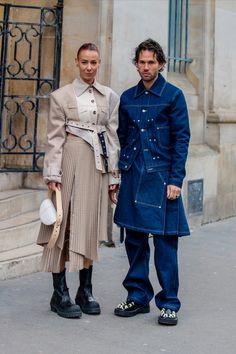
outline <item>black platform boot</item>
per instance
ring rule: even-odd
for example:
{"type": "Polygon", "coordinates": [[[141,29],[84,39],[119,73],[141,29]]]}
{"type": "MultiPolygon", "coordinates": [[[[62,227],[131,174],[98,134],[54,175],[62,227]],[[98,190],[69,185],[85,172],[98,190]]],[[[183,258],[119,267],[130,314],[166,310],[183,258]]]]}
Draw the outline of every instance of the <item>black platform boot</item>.
{"type": "Polygon", "coordinates": [[[100,309],[100,305],[95,300],[92,293],[92,272],[93,268],[91,265],[89,269],[83,268],[80,272],[80,286],[79,286],[75,300],[76,304],[80,306],[82,311],[83,312],[87,314],[100,314],[101,310],[100,309]]]}
{"type": "Polygon", "coordinates": [[[79,318],[83,315],[82,314],[80,307],[72,302],[69,293],[68,288],[66,283],[65,270],[59,273],[52,273],[53,279],[53,283],[54,291],[50,302],[51,310],[56,313],[60,316],[66,318],[79,318]]]}

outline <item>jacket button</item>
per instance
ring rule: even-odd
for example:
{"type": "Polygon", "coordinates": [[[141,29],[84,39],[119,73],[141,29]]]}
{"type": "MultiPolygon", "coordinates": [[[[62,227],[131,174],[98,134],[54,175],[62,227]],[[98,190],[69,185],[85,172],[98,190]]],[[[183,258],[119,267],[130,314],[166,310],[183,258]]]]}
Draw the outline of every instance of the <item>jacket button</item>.
{"type": "Polygon", "coordinates": [[[147,110],[146,109],[142,109],[142,111],[144,114],[147,110]]]}
{"type": "Polygon", "coordinates": [[[133,150],[136,150],[138,148],[134,147],[133,150]]]}
{"type": "Polygon", "coordinates": [[[126,164],[125,166],[126,170],[128,167],[126,164]]]}

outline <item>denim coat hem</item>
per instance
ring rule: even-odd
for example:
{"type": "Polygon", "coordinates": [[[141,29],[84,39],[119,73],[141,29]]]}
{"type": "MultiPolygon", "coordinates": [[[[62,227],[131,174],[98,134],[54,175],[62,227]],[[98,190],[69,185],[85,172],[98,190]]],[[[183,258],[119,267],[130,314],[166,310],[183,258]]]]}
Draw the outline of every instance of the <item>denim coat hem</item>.
{"type": "Polygon", "coordinates": [[[125,228],[139,232],[147,233],[149,234],[163,236],[176,236],[180,237],[184,236],[188,236],[191,234],[188,232],[175,231],[167,232],[163,232],[162,230],[146,229],[147,228],[134,227],[133,225],[129,225],[124,223],[118,222],[120,221],[115,220],[115,223],[118,227],[125,228]]]}

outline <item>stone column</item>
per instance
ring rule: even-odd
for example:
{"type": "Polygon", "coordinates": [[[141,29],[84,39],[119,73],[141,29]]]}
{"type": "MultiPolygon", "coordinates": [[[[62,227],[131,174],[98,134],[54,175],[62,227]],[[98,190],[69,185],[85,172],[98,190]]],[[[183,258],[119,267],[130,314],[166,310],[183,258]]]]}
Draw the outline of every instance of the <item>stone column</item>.
{"type": "Polygon", "coordinates": [[[236,168],[236,79],[236,66],[235,62],[236,52],[235,42],[236,36],[236,2],[228,0],[215,0],[214,6],[211,10],[214,15],[214,32],[211,38],[214,38],[214,50],[211,61],[212,65],[209,72],[208,89],[209,94],[206,135],[206,140],[209,145],[219,152],[218,177],[218,196],[217,201],[218,205],[219,219],[236,214],[236,186],[235,182],[236,168]]]}
{"type": "Polygon", "coordinates": [[[110,86],[111,79],[111,75],[112,51],[113,29],[113,0],[104,0],[99,2],[99,31],[100,35],[99,38],[98,45],[100,49],[101,59],[101,65],[99,69],[98,76],[98,81],[105,85],[110,86]]]}

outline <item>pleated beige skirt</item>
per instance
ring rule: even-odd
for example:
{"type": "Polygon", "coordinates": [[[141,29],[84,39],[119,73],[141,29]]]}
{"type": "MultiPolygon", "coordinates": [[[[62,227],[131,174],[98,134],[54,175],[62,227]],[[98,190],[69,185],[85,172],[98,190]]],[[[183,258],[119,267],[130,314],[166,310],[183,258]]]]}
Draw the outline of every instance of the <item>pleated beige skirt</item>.
{"type": "Polygon", "coordinates": [[[99,241],[107,240],[108,190],[108,174],[97,170],[95,166],[94,152],[89,144],[79,137],[68,135],[63,149],[62,168],[63,173],[62,180],[62,196],[63,218],[59,236],[56,244],[52,250],[47,249],[47,243],[51,235],[53,227],[41,224],[40,231],[36,242],[44,247],[42,258],[42,270],[49,272],[60,272],[60,267],[61,257],[66,256],[66,261],[69,261],[69,271],[77,271],[84,268],[84,258],[94,261],[98,260],[98,249],[99,241]]]}

